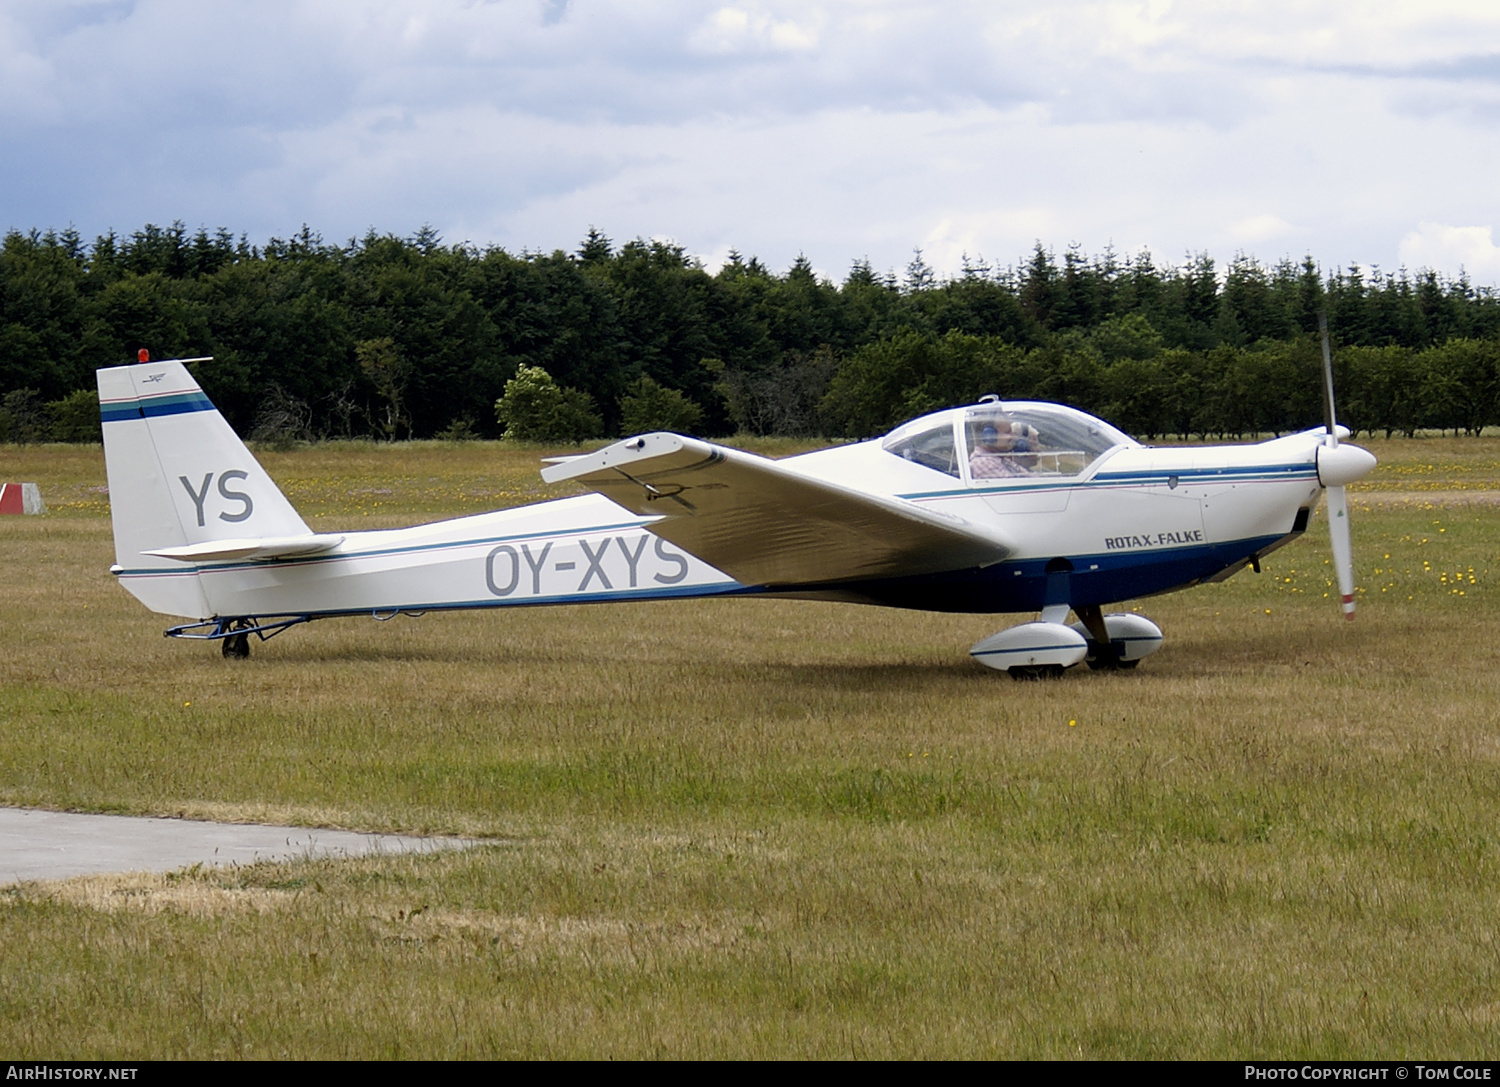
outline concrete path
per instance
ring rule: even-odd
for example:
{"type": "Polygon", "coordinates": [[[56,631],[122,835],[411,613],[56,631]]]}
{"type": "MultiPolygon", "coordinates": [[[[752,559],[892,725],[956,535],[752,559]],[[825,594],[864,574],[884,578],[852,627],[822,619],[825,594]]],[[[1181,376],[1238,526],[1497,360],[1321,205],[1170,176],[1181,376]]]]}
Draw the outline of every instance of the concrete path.
{"type": "Polygon", "coordinates": [[[0,807],[0,885],[30,880],[52,880],[81,875],[138,871],[170,871],[194,865],[250,864],[259,861],[465,848],[476,843],[467,839],[404,837],[321,829],[217,823],[179,819],[80,814],[0,807]]]}

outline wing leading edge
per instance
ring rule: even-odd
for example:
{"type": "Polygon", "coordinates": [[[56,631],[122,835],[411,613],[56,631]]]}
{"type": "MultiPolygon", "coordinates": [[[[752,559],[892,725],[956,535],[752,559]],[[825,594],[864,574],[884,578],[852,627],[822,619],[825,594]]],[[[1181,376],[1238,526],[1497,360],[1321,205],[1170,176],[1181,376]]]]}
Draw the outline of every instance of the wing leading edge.
{"type": "Polygon", "coordinates": [[[635,514],[660,517],[648,529],[747,585],[791,586],[836,583],[988,566],[1007,557],[1014,549],[962,519],[924,508],[901,498],[870,493],[809,477],[768,458],[669,433],[655,433],[621,441],[591,454],[551,464],[541,472],[547,483],[573,479],[635,514]]]}

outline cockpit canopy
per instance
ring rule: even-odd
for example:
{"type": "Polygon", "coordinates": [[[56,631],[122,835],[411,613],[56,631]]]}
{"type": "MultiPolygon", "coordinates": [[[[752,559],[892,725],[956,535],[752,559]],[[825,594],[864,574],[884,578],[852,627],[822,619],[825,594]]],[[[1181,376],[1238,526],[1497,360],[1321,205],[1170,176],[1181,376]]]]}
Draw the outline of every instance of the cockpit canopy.
{"type": "Polygon", "coordinates": [[[1079,475],[1104,453],[1119,446],[1135,446],[1139,444],[1111,425],[1074,408],[1042,402],[989,402],[928,415],[903,424],[881,441],[883,450],[979,486],[990,480],[1069,477],[1079,475]]]}

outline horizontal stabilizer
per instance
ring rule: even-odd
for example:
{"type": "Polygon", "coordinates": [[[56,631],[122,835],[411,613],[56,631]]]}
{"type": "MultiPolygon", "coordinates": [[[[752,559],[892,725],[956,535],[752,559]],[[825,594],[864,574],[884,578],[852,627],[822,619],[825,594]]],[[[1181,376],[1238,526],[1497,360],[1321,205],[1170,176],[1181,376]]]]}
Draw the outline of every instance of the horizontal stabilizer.
{"type": "Polygon", "coordinates": [[[308,555],[329,551],[343,542],[343,535],[310,534],[290,537],[243,539],[222,539],[184,546],[142,551],[141,554],[186,562],[267,559],[308,555]]]}
{"type": "Polygon", "coordinates": [[[910,576],[991,565],[1009,556],[1013,548],[964,520],[894,496],[872,493],[809,476],[784,463],[671,433],[655,433],[618,442],[596,452],[542,469],[546,482],[572,479],[638,515],[659,517],[648,529],[747,585],[810,585],[872,578],[910,576]]]}

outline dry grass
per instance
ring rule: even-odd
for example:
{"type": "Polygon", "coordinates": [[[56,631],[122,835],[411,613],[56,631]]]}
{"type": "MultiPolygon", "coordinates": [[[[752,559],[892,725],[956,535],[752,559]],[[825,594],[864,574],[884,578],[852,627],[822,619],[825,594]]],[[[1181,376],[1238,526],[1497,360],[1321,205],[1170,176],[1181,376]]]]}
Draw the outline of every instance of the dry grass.
{"type": "MultiPolygon", "coordinates": [[[[966,646],[1004,621],[792,602],[712,601],[547,609],[312,624],[260,646],[249,663],[160,638],[163,625],[110,582],[108,522],[96,509],[53,501],[103,484],[85,449],[0,450],[6,478],[38,479],[56,515],[0,520],[0,569],[31,572],[0,588],[0,800],[13,804],[472,834],[498,840],[473,854],[382,858],[32,885],[0,893],[0,1045],[26,1056],[1488,1056],[1497,1040],[1500,719],[1493,578],[1500,561],[1490,494],[1500,441],[1370,443],[1385,463],[1354,504],[1363,597],[1358,623],[1342,624],[1331,601],[1321,524],[1254,576],[1140,604],[1167,632],[1166,648],[1131,675],[1072,673],[1059,683],[1015,684],[967,660],[966,646]]],[[[536,453],[489,445],[321,448],[265,457],[319,528],[402,519],[385,507],[358,514],[362,486],[387,490],[418,518],[468,511],[474,489],[529,498],[536,453]]]]}

